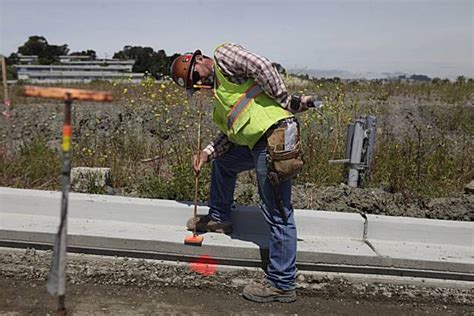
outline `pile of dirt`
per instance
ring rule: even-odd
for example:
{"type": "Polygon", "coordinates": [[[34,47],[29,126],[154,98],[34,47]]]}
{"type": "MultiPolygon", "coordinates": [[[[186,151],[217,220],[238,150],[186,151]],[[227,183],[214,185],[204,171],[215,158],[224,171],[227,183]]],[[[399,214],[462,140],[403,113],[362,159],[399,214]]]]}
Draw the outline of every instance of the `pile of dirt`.
{"type": "MultiPolygon", "coordinates": [[[[131,108],[124,104],[109,104],[83,103],[75,102],[73,108],[73,114],[72,118],[73,132],[73,137],[89,135],[93,135],[99,139],[109,138],[113,135],[122,135],[130,132],[139,133],[145,137],[167,137],[156,130],[156,121],[151,111],[143,111],[138,114],[133,112],[131,108]]],[[[60,102],[53,103],[16,105],[10,120],[12,132],[9,132],[9,128],[8,124],[0,124],[0,142],[12,141],[15,150],[19,148],[27,142],[36,137],[40,137],[48,143],[59,142],[62,136],[63,115],[64,105],[60,102]]]]}
{"type": "MultiPolygon", "coordinates": [[[[413,197],[408,194],[394,193],[387,192],[380,188],[372,189],[351,188],[345,185],[326,187],[319,187],[311,185],[295,185],[293,191],[293,203],[295,208],[308,209],[316,209],[343,212],[357,212],[375,214],[453,220],[474,221],[474,194],[460,194],[456,197],[424,198],[413,197]]],[[[148,138],[158,141],[166,140],[169,135],[164,131],[158,130],[153,112],[149,111],[142,111],[136,114],[127,104],[108,104],[80,103],[76,102],[74,106],[73,124],[74,128],[74,135],[93,135],[98,138],[107,138],[118,134],[122,135],[129,132],[139,133],[143,139],[148,138]]],[[[13,133],[9,136],[16,148],[36,136],[40,137],[53,147],[58,149],[61,137],[63,104],[59,102],[52,103],[16,105],[11,121],[13,133]]],[[[237,186],[235,196],[237,204],[258,204],[259,200],[255,186],[250,184],[242,184],[237,186]]],[[[430,115],[412,109],[409,113],[407,107],[392,106],[389,114],[397,119],[396,121],[411,121],[403,118],[410,114],[419,124],[430,115]]],[[[7,124],[0,124],[0,142],[6,143],[9,133],[7,124]]],[[[397,124],[391,127],[395,132],[402,133],[404,125],[397,124]]]]}
{"type": "MultiPolygon", "coordinates": [[[[470,221],[474,221],[474,195],[470,194],[464,194],[457,197],[441,198],[424,198],[414,197],[407,194],[386,192],[382,189],[376,188],[352,188],[344,184],[338,186],[322,187],[317,187],[313,185],[294,185],[292,195],[293,207],[297,209],[309,209],[339,212],[350,212],[396,216],[451,220],[470,221]]],[[[235,196],[237,204],[251,204],[258,205],[259,198],[255,186],[250,184],[237,184],[235,196]]]]}
{"type": "Polygon", "coordinates": [[[399,193],[390,193],[380,189],[372,189],[352,188],[346,185],[342,184],[337,187],[330,187],[310,190],[306,190],[300,186],[300,188],[295,190],[294,199],[296,207],[298,207],[298,195],[309,194],[313,196],[308,200],[314,201],[310,207],[311,209],[322,209],[330,211],[355,212],[396,216],[402,216],[454,220],[474,221],[474,195],[464,195],[459,197],[422,199],[399,193]]]}

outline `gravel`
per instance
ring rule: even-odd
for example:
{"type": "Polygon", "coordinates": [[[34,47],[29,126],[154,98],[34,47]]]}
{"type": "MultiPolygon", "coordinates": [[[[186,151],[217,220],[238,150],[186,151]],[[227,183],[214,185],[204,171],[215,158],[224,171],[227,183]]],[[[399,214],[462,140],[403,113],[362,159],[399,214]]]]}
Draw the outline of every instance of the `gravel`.
{"type": "MultiPolygon", "coordinates": [[[[68,255],[67,275],[69,284],[84,285],[99,285],[112,286],[119,285],[144,289],[154,289],[166,287],[181,289],[210,289],[233,292],[237,292],[252,280],[263,278],[265,272],[255,269],[232,269],[228,267],[219,267],[215,274],[208,276],[202,275],[191,270],[190,265],[177,262],[166,262],[162,261],[99,256],[80,254],[68,255]]],[[[354,280],[337,274],[311,273],[299,273],[297,277],[297,286],[298,294],[302,296],[312,296],[358,300],[396,301],[409,303],[438,304],[460,305],[470,308],[474,307],[474,289],[465,286],[459,287],[442,286],[429,284],[422,279],[413,284],[403,284],[403,281],[391,282],[368,278],[361,278],[354,280]]],[[[17,280],[46,281],[51,257],[51,251],[1,249],[0,254],[0,278],[17,280]]]]}

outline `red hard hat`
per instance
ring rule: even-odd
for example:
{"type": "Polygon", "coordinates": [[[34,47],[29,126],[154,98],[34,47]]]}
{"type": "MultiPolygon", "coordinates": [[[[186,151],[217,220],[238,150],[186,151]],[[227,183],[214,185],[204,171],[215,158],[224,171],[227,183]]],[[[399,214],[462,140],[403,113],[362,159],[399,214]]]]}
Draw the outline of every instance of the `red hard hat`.
{"type": "Polygon", "coordinates": [[[194,81],[192,77],[192,73],[194,66],[195,57],[202,54],[200,50],[197,50],[193,53],[188,53],[178,56],[172,63],[170,68],[170,72],[171,76],[175,83],[182,87],[187,89],[188,95],[192,95],[195,89],[193,87],[194,81]]]}

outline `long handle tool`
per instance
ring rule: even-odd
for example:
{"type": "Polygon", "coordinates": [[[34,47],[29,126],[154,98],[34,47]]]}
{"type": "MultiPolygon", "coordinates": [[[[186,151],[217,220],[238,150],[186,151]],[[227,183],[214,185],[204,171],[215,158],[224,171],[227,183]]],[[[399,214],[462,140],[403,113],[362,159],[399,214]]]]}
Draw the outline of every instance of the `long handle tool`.
{"type": "Polygon", "coordinates": [[[97,101],[101,102],[112,101],[112,96],[110,93],[86,90],[61,88],[25,86],[24,91],[24,96],[33,97],[59,99],[64,100],[65,104],[64,111],[63,138],[62,146],[63,156],[62,191],[60,222],[59,227],[55,239],[53,250],[53,255],[47,283],[48,292],[53,295],[57,295],[57,306],[56,315],[66,315],[65,299],[66,285],[66,250],[68,198],[70,182],[71,160],[72,114],[71,115],[72,100],[91,101],[97,101]]]}
{"type": "MultiPolygon", "coordinates": [[[[203,242],[203,236],[197,235],[196,228],[196,223],[193,230],[193,235],[185,237],[184,244],[187,245],[197,246],[201,246],[203,242]]],[[[202,102],[200,102],[199,114],[198,125],[198,138],[197,145],[196,156],[198,160],[200,159],[201,145],[201,130],[202,108],[202,102]]],[[[197,221],[197,203],[199,183],[199,173],[195,173],[195,185],[194,202],[193,219],[194,223],[198,222],[197,221]]]]}

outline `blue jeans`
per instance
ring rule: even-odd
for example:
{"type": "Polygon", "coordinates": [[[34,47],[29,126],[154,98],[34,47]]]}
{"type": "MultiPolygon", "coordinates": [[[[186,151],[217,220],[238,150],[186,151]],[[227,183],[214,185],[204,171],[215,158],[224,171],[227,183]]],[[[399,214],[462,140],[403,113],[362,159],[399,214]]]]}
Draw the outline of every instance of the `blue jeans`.
{"type": "Polygon", "coordinates": [[[267,270],[267,280],[276,287],[283,290],[293,290],[295,286],[296,264],[297,233],[294,219],[293,208],[291,202],[291,180],[280,183],[278,188],[287,218],[286,224],[279,211],[273,187],[267,176],[267,141],[264,135],[252,149],[246,146],[234,145],[230,150],[220,157],[212,161],[211,189],[209,203],[209,214],[212,219],[219,222],[230,220],[230,215],[237,174],[250,169],[256,169],[258,188],[260,199],[260,207],[270,228],[269,262],[267,270]]]}

